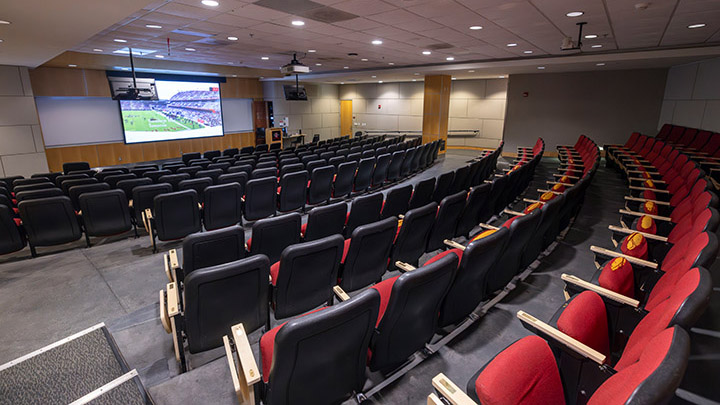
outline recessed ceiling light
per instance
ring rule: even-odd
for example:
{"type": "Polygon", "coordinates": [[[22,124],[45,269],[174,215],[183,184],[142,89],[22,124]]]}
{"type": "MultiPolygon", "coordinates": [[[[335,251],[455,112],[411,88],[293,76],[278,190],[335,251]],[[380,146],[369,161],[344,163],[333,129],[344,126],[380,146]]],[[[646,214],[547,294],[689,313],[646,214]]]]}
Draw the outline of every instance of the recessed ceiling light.
{"type": "Polygon", "coordinates": [[[425,55],[430,55],[431,53],[431,51],[423,51],[422,54],[425,55]]]}
{"type": "Polygon", "coordinates": [[[97,48],[93,49],[94,52],[101,52],[104,50],[97,48]]]}
{"type": "Polygon", "coordinates": [[[310,53],[314,53],[317,51],[315,49],[311,49],[307,51],[310,53]]]}
{"type": "Polygon", "coordinates": [[[416,76],[420,75],[420,73],[417,73],[417,72],[413,74],[416,76]]]}
{"type": "Polygon", "coordinates": [[[508,42],[507,47],[515,47],[519,44],[515,43],[509,43],[508,42]]]}
{"type": "Polygon", "coordinates": [[[584,12],[582,11],[571,11],[573,12],[569,12],[565,15],[568,17],[578,17],[584,15],[584,12]]]}
{"type": "Polygon", "coordinates": [[[366,58],[362,58],[361,61],[366,62],[369,60],[366,58]]]}
{"type": "Polygon", "coordinates": [[[594,44],[596,45],[592,45],[591,48],[600,48],[603,46],[600,44],[594,44]]]}
{"type": "Polygon", "coordinates": [[[472,30],[480,30],[484,28],[481,26],[470,26],[469,29],[472,30]]]}
{"type": "Polygon", "coordinates": [[[531,50],[527,50],[522,53],[526,54],[531,54],[534,52],[531,50]]]}
{"type": "Polygon", "coordinates": [[[232,77],[237,77],[237,75],[235,74],[233,74],[232,77]]]}
{"type": "Polygon", "coordinates": [[[193,52],[197,50],[194,48],[185,48],[185,51],[193,52]]]}
{"type": "Polygon", "coordinates": [[[11,22],[4,20],[0,20],[0,25],[6,25],[11,24],[11,22]]]}
{"type": "Polygon", "coordinates": [[[156,54],[155,57],[158,58],[164,58],[164,55],[158,54],[156,54]]]}
{"type": "Polygon", "coordinates": [[[449,61],[454,61],[455,58],[453,57],[446,57],[446,60],[449,61]]]}
{"type": "Polygon", "coordinates": [[[231,65],[234,63],[232,62],[228,62],[226,63],[231,65]]]}
{"type": "Polygon", "coordinates": [[[121,43],[125,43],[128,41],[123,39],[116,39],[118,38],[112,40],[115,42],[121,43]]]}
{"type": "Polygon", "coordinates": [[[68,64],[68,67],[75,68],[73,67],[77,67],[77,65],[75,64],[68,64]]]}
{"type": "Polygon", "coordinates": [[[498,76],[499,79],[503,79],[506,77],[503,75],[498,76]]]}
{"type": "Polygon", "coordinates": [[[238,39],[238,37],[232,36],[228,36],[227,39],[231,41],[237,41],[238,39]]]}
{"type": "Polygon", "coordinates": [[[476,72],[474,71],[476,70],[470,70],[467,72],[472,73],[476,72]]]}
{"type": "Polygon", "coordinates": [[[269,60],[269,57],[265,56],[261,57],[261,60],[269,60]]]}
{"type": "Polygon", "coordinates": [[[348,66],[344,66],[343,69],[349,69],[349,67],[348,66]]]}
{"type": "Polygon", "coordinates": [[[314,65],[318,66],[322,66],[322,64],[321,63],[317,63],[314,65]]]}
{"type": "Polygon", "coordinates": [[[388,65],[394,65],[394,62],[389,62],[388,65]]]}
{"type": "Polygon", "coordinates": [[[377,76],[376,75],[372,75],[371,78],[376,78],[377,76]]]}
{"type": "Polygon", "coordinates": [[[546,69],[545,68],[545,66],[538,66],[537,69],[542,70],[546,69]]]}
{"type": "Polygon", "coordinates": [[[374,40],[370,42],[374,45],[380,45],[384,42],[381,40],[374,40]]]}
{"type": "Polygon", "coordinates": [[[418,80],[416,79],[412,79],[413,82],[416,82],[418,80]]]}
{"type": "Polygon", "coordinates": [[[381,80],[379,81],[377,82],[381,84],[384,82],[381,80]]]}
{"type": "Polygon", "coordinates": [[[163,27],[160,25],[150,24],[146,24],[145,27],[147,28],[156,29],[160,29],[163,27]]]}
{"type": "Polygon", "coordinates": [[[598,37],[598,35],[594,34],[589,34],[584,36],[586,37],[584,38],[589,39],[594,39],[598,37]]]}
{"type": "Polygon", "coordinates": [[[451,80],[456,80],[457,78],[456,77],[452,77],[451,80]]]}
{"type": "Polygon", "coordinates": [[[292,25],[297,26],[304,26],[305,24],[305,22],[301,20],[293,20],[291,23],[292,25]]]}
{"type": "Polygon", "coordinates": [[[204,5],[208,6],[215,7],[219,5],[219,2],[214,0],[203,0],[200,2],[204,5]]]}
{"type": "Polygon", "coordinates": [[[605,66],[605,63],[597,63],[596,66],[605,66]]]}
{"type": "Polygon", "coordinates": [[[340,82],[341,86],[342,85],[346,84],[344,82],[340,82]]]}
{"type": "Polygon", "coordinates": [[[691,29],[702,28],[706,26],[706,24],[704,23],[700,23],[696,24],[688,25],[687,28],[691,29]]]}

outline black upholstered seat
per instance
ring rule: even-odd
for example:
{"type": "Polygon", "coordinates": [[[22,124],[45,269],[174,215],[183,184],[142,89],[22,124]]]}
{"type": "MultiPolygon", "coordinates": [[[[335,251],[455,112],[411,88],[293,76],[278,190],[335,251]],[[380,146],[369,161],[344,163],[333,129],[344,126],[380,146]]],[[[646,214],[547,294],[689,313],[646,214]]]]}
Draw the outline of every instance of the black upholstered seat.
{"type": "MultiPolygon", "coordinates": [[[[43,188],[45,189],[34,190],[20,191],[15,193],[15,198],[18,203],[25,200],[52,197],[59,196],[63,196],[64,194],[61,189],[57,188],[43,188]]],[[[98,185],[87,185],[90,187],[96,186],[98,185]]],[[[10,199],[8,199],[8,204],[11,204],[10,199]]],[[[87,187],[85,186],[76,186],[79,187],[87,187]]],[[[101,184],[106,184],[104,183],[98,183],[101,184]]]]}
{"type": "Polygon", "coordinates": [[[313,208],[309,213],[307,218],[307,222],[302,233],[305,241],[310,241],[326,237],[332,235],[338,234],[342,235],[347,215],[347,204],[343,202],[339,202],[325,206],[313,208]]]}
{"type": "Polygon", "coordinates": [[[381,219],[384,219],[390,217],[396,217],[405,214],[409,209],[409,204],[413,189],[412,185],[409,184],[401,187],[395,187],[389,191],[382,206],[381,219]]]}
{"type": "Polygon", "coordinates": [[[197,193],[193,190],[186,190],[162,194],[154,196],[153,211],[154,220],[153,229],[157,234],[158,239],[162,241],[181,239],[188,235],[201,230],[200,212],[198,206],[198,198],[197,193]]]}
{"type": "Polygon", "coordinates": [[[348,217],[347,218],[344,235],[349,238],[356,227],[374,222],[379,220],[384,199],[382,193],[377,193],[359,197],[353,200],[348,217]]]}
{"type": "Polygon", "coordinates": [[[483,184],[472,188],[469,193],[464,207],[458,222],[455,234],[457,236],[469,236],[472,229],[480,223],[487,221],[493,215],[488,208],[490,200],[489,194],[491,189],[491,184],[483,184]]]}
{"type": "Polygon", "coordinates": [[[438,206],[435,202],[431,202],[422,207],[413,209],[407,212],[404,216],[402,224],[397,232],[393,248],[391,253],[390,268],[395,268],[396,261],[400,261],[408,263],[412,265],[417,265],[419,259],[425,251],[428,239],[436,217],[438,206]]]}
{"type": "Polygon", "coordinates": [[[268,217],[275,214],[276,209],[277,187],[277,179],[273,176],[271,177],[258,178],[250,180],[246,183],[245,193],[246,197],[244,207],[244,216],[247,221],[252,221],[268,217]]]}
{"type": "Polygon", "coordinates": [[[357,171],[355,177],[353,189],[354,192],[359,193],[366,191],[370,187],[371,183],[372,175],[374,169],[375,163],[375,157],[370,157],[368,158],[364,158],[360,160],[357,171]]]}
{"type": "Polygon", "coordinates": [[[126,197],[130,200],[132,199],[132,192],[135,187],[145,185],[149,185],[153,184],[151,179],[143,177],[138,178],[118,181],[116,184],[116,188],[122,190],[126,193],[126,197]]]}
{"type": "Polygon", "coordinates": [[[415,184],[410,203],[410,209],[415,209],[424,206],[433,201],[432,197],[435,187],[435,178],[430,178],[421,181],[415,184]]]}
{"type": "Polygon", "coordinates": [[[378,155],[375,168],[373,172],[372,180],[371,184],[372,188],[378,188],[382,186],[385,182],[387,178],[387,173],[392,157],[390,154],[385,153],[385,154],[378,155]]]}
{"type": "Polygon", "coordinates": [[[172,192],[172,186],[166,183],[161,183],[159,184],[143,185],[134,187],[132,192],[133,208],[136,224],[143,224],[143,219],[142,215],[146,208],[150,208],[152,209],[154,205],[154,197],[160,194],[168,193],[172,192]]]}
{"type": "Polygon", "coordinates": [[[311,172],[310,183],[307,194],[307,204],[312,205],[321,204],[329,201],[332,195],[332,191],[333,179],[335,175],[335,170],[334,166],[328,166],[323,166],[316,168],[311,172]]]}
{"type": "Polygon", "coordinates": [[[212,178],[212,179],[215,185],[216,184],[219,178],[223,173],[224,172],[220,169],[205,169],[207,170],[202,170],[197,172],[195,176],[196,178],[207,177],[212,178]]]}
{"type": "Polygon", "coordinates": [[[384,220],[357,227],[346,242],[349,246],[342,262],[340,277],[341,279],[340,286],[347,291],[354,291],[376,282],[380,281],[388,266],[388,261],[397,230],[397,218],[388,218],[384,220]]]}
{"type": "Polygon", "coordinates": [[[204,198],[204,192],[206,188],[213,185],[213,180],[208,177],[202,177],[200,178],[190,178],[182,180],[178,183],[177,188],[178,191],[189,190],[195,190],[198,195],[198,199],[203,202],[204,198]]]}
{"type": "Polygon", "coordinates": [[[388,167],[387,174],[387,182],[394,182],[400,179],[401,175],[401,167],[406,153],[403,149],[402,151],[397,151],[392,153],[392,157],[388,167]]]}
{"type": "Polygon", "coordinates": [[[86,237],[93,236],[108,236],[118,234],[129,231],[132,227],[132,223],[128,209],[128,201],[125,194],[122,190],[115,189],[102,191],[88,192],[80,194],[79,199],[79,205],[82,212],[82,218],[86,237]]]}
{"type": "Polygon", "coordinates": [[[465,165],[455,170],[454,176],[452,184],[449,189],[449,194],[454,194],[461,191],[466,190],[469,186],[469,175],[471,170],[470,165],[465,165]]]}
{"type": "Polygon", "coordinates": [[[35,246],[52,246],[71,242],[80,239],[82,232],[69,198],[64,196],[58,196],[24,201],[18,204],[19,213],[31,248],[32,255],[36,257],[35,246]]]}
{"type": "MultiPolygon", "coordinates": [[[[73,204],[74,210],[81,210],[79,200],[79,198],[82,194],[90,192],[106,191],[112,189],[108,184],[103,182],[103,183],[86,184],[82,185],[73,186],[68,190],[68,194],[73,204]]],[[[125,207],[126,211],[128,206],[126,203],[125,207]]]]}
{"type": "Polygon", "coordinates": [[[338,167],[336,176],[333,183],[333,198],[343,198],[347,196],[352,192],[357,164],[355,161],[349,161],[339,165],[338,167]]]}
{"type": "Polygon", "coordinates": [[[461,191],[457,193],[447,196],[441,201],[435,222],[429,236],[426,251],[429,252],[442,248],[444,245],[443,241],[446,239],[452,239],[455,235],[457,225],[466,202],[467,195],[467,191],[461,191]]]}
{"type": "Polygon", "coordinates": [[[188,236],[183,240],[182,249],[182,274],[177,274],[180,281],[185,276],[198,269],[231,262],[245,258],[247,254],[245,247],[245,234],[242,226],[231,226],[226,228],[204,232],[195,233],[188,236]]]}
{"type": "Polygon", "coordinates": [[[177,174],[167,175],[162,176],[157,180],[161,183],[167,183],[172,186],[174,191],[179,191],[179,187],[180,181],[188,180],[192,177],[186,173],[181,174],[177,174]]]}
{"type": "Polygon", "coordinates": [[[252,240],[248,243],[250,254],[263,254],[267,256],[273,264],[277,262],[285,248],[289,246],[300,242],[301,222],[302,222],[300,214],[296,213],[288,213],[280,216],[258,220],[252,227],[252,240]]]}
{"type": "Polygon", "coordinates": [[[278,207],[278,211],[283,212],[287,212],[297,210],[303,208],[305,204],[307,195],[308,173],[303,170],[301,171],[291,172],[283,175],[280,180],[279,186],[278,207]]]}
{"type": "Polygon", "coordinates": [[[88,162],[65,162],[67,163],[63,163],[62,168],[63,166],[63,172],[67,174],[72,171],[86,170],[90,170],[90,166],[88,162]]]}
{"type": "Polygon", "coordinates": [[[444,198],[448,195],[454,179],[454,172],[446,172],[437,177],[434,191],[433,192],[432,199],[439,204],[442,200],[444,198]]]}
{"type": "Polygon", "coordinates": [[[203,221],[206,229],[210,230],[217,229],[238,224],[242,222],[242,187],[236,183],[229,183],[220,185],[210,186],[206,188],[204,194],[203,221]]]}
{"type": "Polygon", "coordinates": [[[493,271],[489,274],[487,284],[489,293],[503,288],[522,270],[521,263],[522,253],[533,234],[541,218],[541,214],[537,209],[524,216],[518,217],[507,226],[510,231],[506,247],[502,255],[494,267],[493,271]]]}
{"type": "Polygon", "coordinates": [[[26,246],[26,240],[18,225],[13,217],[13,212],[11,207],[1,204],[0,205],[0,254],[6,254],[21,250],[26,246]]]}

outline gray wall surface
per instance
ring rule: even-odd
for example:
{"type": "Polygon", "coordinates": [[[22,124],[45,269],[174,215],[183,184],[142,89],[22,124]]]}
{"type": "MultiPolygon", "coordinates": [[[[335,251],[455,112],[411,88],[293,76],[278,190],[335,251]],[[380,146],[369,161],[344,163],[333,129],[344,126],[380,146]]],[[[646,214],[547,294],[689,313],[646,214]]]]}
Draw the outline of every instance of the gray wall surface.
{"type": "Polygon", "coordinates": [[[669,70],[661,114],[658,124],[658,128],[667,123],[709,130],[720,133],[720,57],[709,60],[690,64],[675,66],[669,70]]]}

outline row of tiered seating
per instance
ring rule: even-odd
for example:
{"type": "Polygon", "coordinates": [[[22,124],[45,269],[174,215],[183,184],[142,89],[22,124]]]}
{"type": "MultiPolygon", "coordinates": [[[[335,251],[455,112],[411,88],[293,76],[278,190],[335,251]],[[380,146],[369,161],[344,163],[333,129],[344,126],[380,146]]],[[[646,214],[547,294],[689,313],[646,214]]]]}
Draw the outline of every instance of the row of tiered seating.
{"type": "MultiPolygon", "coordinates": [[[[480,168],[494,166],[500,153],[500,148],[492,155],[435,178],[423,180],[414,188],[410,185],[391,189],[384,201],[381,192],[355,198],[349,213],[345,201],[315,208],[310,211],[306,225],[302,227],[300,214],[292,213],[257,221],[252,226],[252,238],[245,243],[243,228],[237,227],[191,235],[183,241],[183,259],[179,260],[176,250],[171,250],[165,258],[165,270],[171,284],[165,292],[161,292],[161,308],[183,308],[174,300],[172,292],[199,288],[209,281],[202,274],[215,274],[211,280],[216,280],[226,294],[223,299],[234,309],[221,317],[208,313],[218,333],[203,333],[215,348],[222,344],[222,337],[231,325],[249,319],[233,304],[245,288],[255,288],[254,284],[240,286],[224,281],[246,271],[257,271],[244,266],[243,258],[263,257],[270,275],[272,294],[268,297],[252,296],[260,300],[246,309],[254,313],[257,306],[267,307],[269,298],[275,319],[299,315],[332,300],[333,288],[336,284],[350,293],[380,281],[387,272],[412,263],[416,265],[422,254],[442,248],[444,239],[451,239],[467,232],[459,224],[461,218],[476,224],[480,215],[488,218],[493,214],[489,197],[490,185],[482,183],[493,171],[485,170],[477,183],[467,183],[480,168]],[[460,188],[460,192],[445,196],[454,187],[460,188]],[[470,198],[466,189],[477,185],[471,192],[470,198]],[[221,280],[215,277],[225,273],[221,280]],[[440,199],[439,205],[432,198],[440,199]]],[[[185,304],[196,309],[204,300],[216,298],[193,296],[191,303],[186,292],[185,304]]],[[[269,312],[263,310],[261,322],[251,330],[270,325],[269,312]]],[[[181,333],[175,341],[179,353],[184,353],[181,333]]],[[[168,332],[172,332],[170,319],[177,314],[169,314],[165,322],[168,332]]],[[[191,353],[208,349],[197,350],[195,343],[189,343],[191,353]]],[[[266,275],[259,280],[268,280],[266,275]]],[[[187,314],[183,323],[188,323],[187,314]]]]}
{"type": "MultiPolygon", "coordinates": [[[[163,240],[177,239],[202,229],[215,229],[240,223],[242,219],[253,220],[273,215],[277,211],[291,211],[360,193],[401,179],[432,164],[437,155],[438,142],[409,148],[417,141],[400,143],[401,138],[386,140],[375,138],[348,141],[341,138],[322,145],[309,145],[293,150],[267,152],[246,150],[230,157],[209,151],[204,154],[216,161],[194,161],[188,166],[179,161],[164,163],[160,171],[157,165],[142,165],[129,169],[124,167],[108,168],[101,171],[91,170],[88,164],[83,162],[65,163],[65,173],[42,173],[27,179],[15,177],[0,181],[0,220],[6,231],[0,241],[0,255],[23,249],[29,241],[32,256],[36,255],[36,246],[51,246],[75,241],[85,234],[86,242],[90,247],[90,237],[105,237],[135,230],[141,224],[163,240]],[[144,216],[153,212],[158,194],[158,205],[167,207],[166,212],[183,205],[198,207],[175,223],[174,218],[169,221],[170,226],[151,228],[155,221],[147,221],[144,216]],[[337,168],[318,158],[318,154],[337,154],[329,160],[342,159],[337,168]],[[365,156],[358,165],[352,154],[343,154],[358,147],[365,156]],[[308,165],[294,164],[301,159],[308,165]],[[392,159],[388,159],[388,150],[393,152],[392,159]]],[[[227,149],[224,153],[238,152],[227,149]]]]}
{"type": "MultiPolygon", "coordinates": [[[[547,203],[532,202],[525,213],[514,213],[508,221],[494,215],[492,219],[504,221],[504,226],[480,225],[491,230],[472,237],[466,247],[449,238],[442,241],[453,248],[435,256],[420,268],[399,261],[394,264],[403,272],[366,288],[351,285],[360,292],[350,299],[342,287],[343,273],[338,284],[332,269],[343,264],[334,262],[339,253],[339,240],[327,240],[324,275],[312,276],[309,269],[302,271],[294,258],[310,263],[309,259],[295,250],[295,244],[284,249],[279,263],[251,277],[262,282],[269,274],[272,286],[268,297],[264,297],[254,306],[243,306],[249,313],[225,311],[226,319],[208,314],[204,322],[212,318],[219,322],[212,327],[228,335],[223,337],[237,394],[242,397],[252,396],[254,383],[261,382],[264,403],[289,403],[299,398],[310,399],[317,403],[335,403],[355,393],[362,400],[378,391],[450,341],[480,317],[488,304],[493,305],[514,288],[513,281],[523,277],[527,259],[523,253],[532,240],[542,240],[559,228],[565,216],[573,216],[597,166],[598,149],[591,141],[587,148],[586,172],[576,184],[565,184],[566,190],[556,191],[547,203]],[[312,296],[306,278],[323,286],[312,305],[293,308],[291,313],[305,313],[264,333],[259,345],[262,361],[262,374],[254,360],[247,335],[269,324],[257,312],[266,309],[269,302],[273,311],[312,296]],[[372,371],[380,371],[385,378],[362,394],[366,365],[372,371]],[[316,308],[326,302],[332,303],[332,290],[342,302],[335,305],[316,308]],[[446,335],[435,340],[440,327],[444,327],[446,335]]],[[[188,311],[196,313],[203,300],[195,293],[192,298],[201,300],[191,304],[188,300],[189,283],[204,273],[207,283],[217,281],[212,291],[219,292],[224,284],[218,268],[225,267],[224,278],[238,278],[248,273],[228,270],[229,263],[194,270],[192,280],[186,275],[182,284],[171,282],[161,296],[161,305],[165,310],[185,305],[183,314],[178,310],[163,321],[174,334],[177,353],[184,352],[182,333],[173,324],[188,324],[188,311]],[[177,292],[186,290],[184,302],[177,292]]],[[[495,215],[514,202],[530,182],[542,152],[527,161],[521,159],[506,173],[496,175],[493,180],[472,189],[469,194],[488,186],[494,191],[482,198],[495,215]]],[[[237,308],[236,297],[243,294],[228,285],[226,302],[217,305],[237,308]]],[[[177,268],[178,259],[169,259],[168,269],[177,268]]],[[[475,211],[467,207],[473,199],[467,196],[463,212],[475,211]]],[[[233,262],[237,267],[258,256],[233,262]]],[[[370,285],[379,280],[378,274],[368,278],[370,285]]],[[[368,244],[362,255],[376,251],[368,244]]],[[[400,233],[407,224],[409,213],[404,217],[400,233]]],[[[211,347],[222,344],[218,335],[211,347]]],[[[395,219],[390,217],[390,232],[395,225],[395,219]]],[[[388,267],[387,256],[383,254],[383,263],[388,267]]],[[[441,207],[434,219],[438,223],[441,207]]],[[[476,220],[468,233],[480,222],[476,220]]],[[[272,264],[268,259],[261,267],[272,264]]]]}
{"type": "MultiPolygon", "coordinates": [[[[689,357],[690,339],[688,332],[708,305],[713,283],[706,268],[713,263],[718,252],[717,229],[720,217],[716,209],[718,200],[697,165],[678,149],[658,139],[647,146],[632,147],[639,136],[633,135],[634,141],[625,146],[613,145],[607,148],[609,165],[618,167],[627,178],[629,195],[625,197],[627,208],[620,211],[620,226],[611,225],[613,249],[591,246],[598,270],[590,281],[564,273],[566,302],[547,324],[522,311],[517,313],[524,326],[537,334],[516,341],[483,366],[468,382],[466,395],[441,373],[432,380],[437,392],[430,395],[427,403],[471,404],[475,401],[498,404],[533,403],[664,403],[670,401],[681,382],[689,357]],[[643,187],[632,185],[641,180],[643,187]]],[[[560,148],[561,159],[569,166],[583,157],[578,155],[577,146],[560,148]]]]}

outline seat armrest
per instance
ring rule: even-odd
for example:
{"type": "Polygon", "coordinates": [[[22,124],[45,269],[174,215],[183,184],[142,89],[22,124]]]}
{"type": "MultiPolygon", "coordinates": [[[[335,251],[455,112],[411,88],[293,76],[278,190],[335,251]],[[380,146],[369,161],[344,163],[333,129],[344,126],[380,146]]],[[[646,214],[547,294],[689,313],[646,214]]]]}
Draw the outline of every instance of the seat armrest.
{"type": "Polygon", "coordinates": [[[654,183],[662,184],[666,184],[666,182],[662,180],[653,179],[649,179],[636,177],[629,177],[628,180],[631,181],[638,181],[642,182],[646,180],[650,180],[654,183]]]}
{"type": "Polygon", "coordinates": [[[556,177],[563,178],[561,177],[565,177],[575,180],[577,180],[581,178],[577,176],[572,176],[568,175],[558,174],[554,173],[553,176],[556,177]]]}
{"type": "Polygon", "coordinates": [[[544,204],[545,203],[539,200],[529,199],[527,198],[523,198],[523,202],[529,203],[532,204],[536,203],[540,203],[544,204]]]}
{"type": "Polygon", "coordinates": [[[442,242],[446,245],[451,248],[459,249],[463,252],[466,248],[467,247],[457,242],[447,239],[446,239],[442,242]]]}
{"type": "Polygon", "coordinates": [[[504,209],[503,212],[510,215],[515,216],[523,216],[527,215],[525,213],[512,210],[508,209],[504,209]]]}
{"type": "MultiPolygon", "coordinates": [[[[452,405],[476,405],[476,403],[462,390],[441,372],[432,379],[432,385],[442,398],[443,398],[452,405]]],[[[428,398],[428,404],[433,404],[436,402],[430,402],[430,395],[428,398]]]]}
{"type": "Polygon", "coordinates": [[[671,204],[668,202],[642,198],[630,196],[624,196],[625,200],[630,201],[640,202],[643,203],[648,202],[652,202],[658,205],[668,206],[671,204]]]}
{"type": "Polygon", "coordinates": [[[662,193],[667,194],[671,193],[667,190],[650,188],[633,186],[628,186],[629,189],[643,191],[652,191],[658,193],[662,193]]]}
{"type": "Polygon", "coordinates": [[[599,365],[603,365],[605,361],[606,356],[553,327],[543,322],[522,310],[517,312],[517,316],[521,321],[538,330],[553,340],[567,347],[578,354],[595,362],[599,365]]]}
{"type": "MultiPolygon", "coordinates": [[[[550,192],[557,195],[562,195],[563,193],[564,192],[559,192],[551,190],[543,189],[537,189],[537,191],[544,194],[545,193],[550,192]]],[[[569,184],[568,186],[570,186],[569,184]]]]}
{"type": "Polygon", "coordinates": [[[608,228],[610,231],[626,234],[630,234],[637,233],[641,234],[645,238],[654,240],[662,242],[667,242],[668,238],[658,235],[643,232],[621,227],[618,227],[613,225],[609,225],[608,228]]]}
{"type": "Polygon", "coordinates": [[[634,308],[638,308],[639,304],[639,301],[594,284],[590,283],[575,276],[563,273],[560,278],[567,283],[572,284],[583,289],[592,291],[604,297],[624,305],[628,305],[634,308]]]}
{"type": "Polygon", "coordinates": [[[620,213],[624,215],[640,216],[648,216],[656,220],[671,222],[672,219],[669,217],[662,216],[633,211],[628,210],[624,209],[620,209],[619,212],[620,213]]]}
{"type": "Polygon", "coordinates": [[[573,183],[566,183],[558,182],[554,181],[546,180],[546,183],[551,185],[555,185],[559,184],[565,186],[572,186],[575,184],[573,183]]]}
{"type": "Polygon", "coordinates": [[[333,286],[333,291],[338,298],[342,301],[346,301],[350,299],[349,295],[338,285],[333,286]]]}
{"type": "Polygon", "coordinates": [[[484,223],[480,223],[479,226],[485,229],[494,230],[496,230],[500,228],[498,227],[484,223]]]}
{"type": "Polygon", "coordinates": [[[260,381],[260,372],[250,346],[249,340],[242,324],[231,326],[232,341],[227,335],[223,336],[223,340],[225,352],[233,383],[235,392],[240,403],[255,405],[255,398],[254,385],[260,381]]]}
{"type": "Polygon", "coordinates": [[[400,270],[404,272],[408,272],[416,269],[417,268],[407,263],[400,261],[396,261],[395,264],[400,270]]]}
{"type": "Polygon", "coordinates": [[[160,290],[159,298],[160,300],[160,314],[161,322],[166,332],[171,334],[173,338],[173,345],[176,359],[179,363],[184,356],[182,343],[178,340],[179,336],[177,328],[176,316],[180,315],[179,304],[179,296],[176,282],[167,283],[166,290],[160,290]]]}
{"type": "Polygon", "coordinates": [[[594,253],[615,258],[616,257],[620,257],[624,258],[632,264],[654,269],[658,269],[658,264],[653,262],[637,258],[614,251],[607,249],[595,246],[591,246],[590,250],[594,253]]]}

